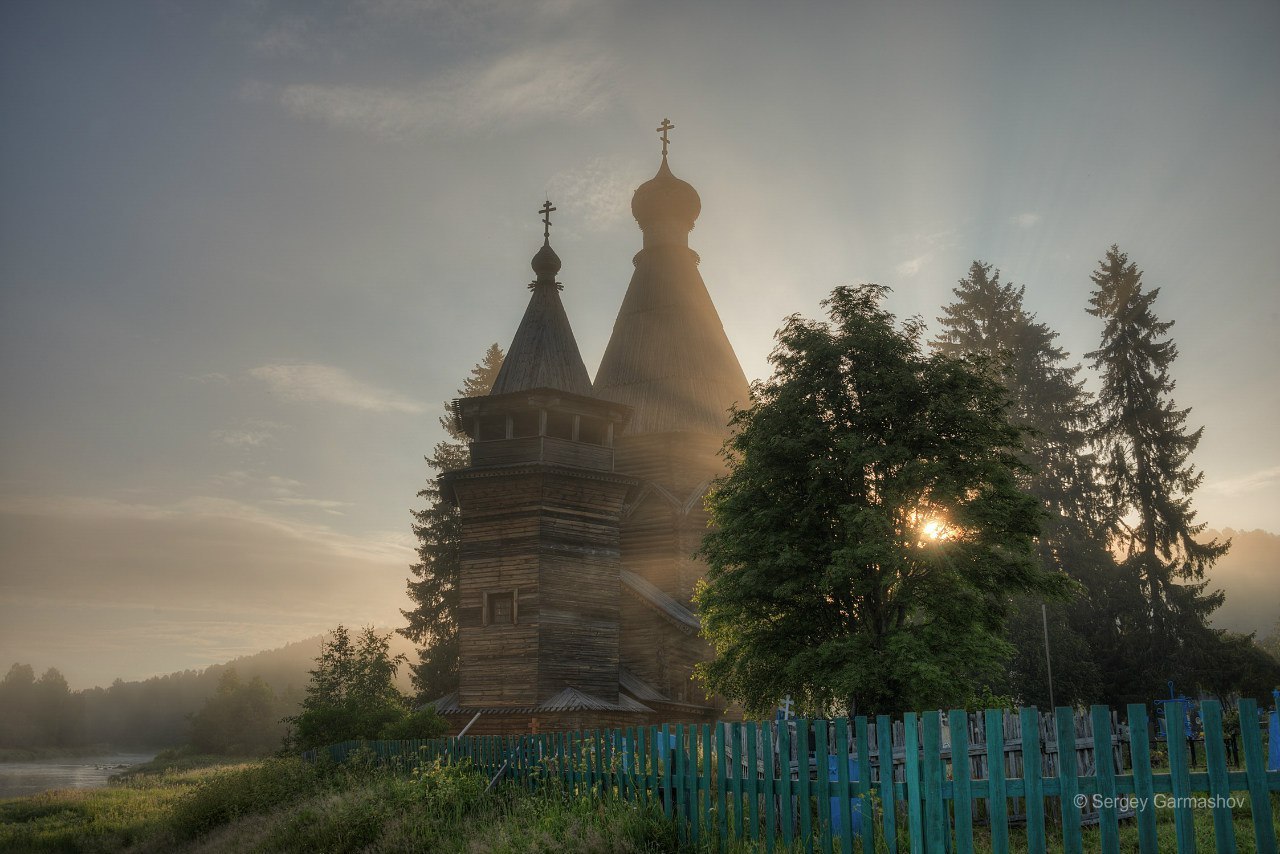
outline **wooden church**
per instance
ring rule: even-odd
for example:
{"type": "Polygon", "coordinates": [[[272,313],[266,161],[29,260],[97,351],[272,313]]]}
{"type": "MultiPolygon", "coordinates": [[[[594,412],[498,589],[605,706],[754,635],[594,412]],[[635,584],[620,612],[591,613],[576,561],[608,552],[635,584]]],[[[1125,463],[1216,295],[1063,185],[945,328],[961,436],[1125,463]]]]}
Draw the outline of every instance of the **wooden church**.
{"type": "Polygon", "coordinates": [[[434,704],[456,731],[470,724],[470,734],[500,734],[714,720],[725,704],[708,698],[692,676],[694,665],[710,656],[691,597],[705,567],[693,557],[708,524],[702,501],[712,480],[724,471],[720,456],[732,404],[747,405],[749,387],[698,269],[699,258],[687,242],[702,204],[694,187],[672,174],[667,156],[669,122],[663,120],[661,167],[632,196],[632,211],[644,237],[628,288],[594,382],[585,367],[560,295],[560,260],[549,244],[551,203],[544,206],[544,244],[534,257],[530,301],[490,395],[455,401],[455,418],[470,440],[470,466],[442,478],[443,494],[458,506],[462,529],[459,620],[460,687],[434,704]]]}

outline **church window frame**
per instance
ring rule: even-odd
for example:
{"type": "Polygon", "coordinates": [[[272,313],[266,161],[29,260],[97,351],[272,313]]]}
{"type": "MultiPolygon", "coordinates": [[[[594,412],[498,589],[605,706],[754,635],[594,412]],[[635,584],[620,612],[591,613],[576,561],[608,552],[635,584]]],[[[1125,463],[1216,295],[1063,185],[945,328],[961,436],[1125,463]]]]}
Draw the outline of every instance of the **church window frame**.
{"type": "Polygon", "coordinates": [[[488,591],[483,594],[483,607],[482,624],[487,627],[493,625],[515,625],[519,624],[518,605],[518,589],[488,591]]]}

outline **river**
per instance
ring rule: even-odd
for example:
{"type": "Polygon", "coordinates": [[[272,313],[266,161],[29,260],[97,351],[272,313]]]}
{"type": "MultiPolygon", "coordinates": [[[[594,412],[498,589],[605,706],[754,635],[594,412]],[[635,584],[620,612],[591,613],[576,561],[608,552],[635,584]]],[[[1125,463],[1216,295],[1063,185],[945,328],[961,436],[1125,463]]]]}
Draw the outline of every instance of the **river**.
{"type": "Polygon", "coordinates": [[[92,788],[104,786],[111,775],[119,773],[129,766],[146,762],[154,758],[155,753],[120,753],[115,754],[79,757],[66,757],[20,762],[0,762],[0,799],[24,797],[53,789],[76,788],[92,788]]]}

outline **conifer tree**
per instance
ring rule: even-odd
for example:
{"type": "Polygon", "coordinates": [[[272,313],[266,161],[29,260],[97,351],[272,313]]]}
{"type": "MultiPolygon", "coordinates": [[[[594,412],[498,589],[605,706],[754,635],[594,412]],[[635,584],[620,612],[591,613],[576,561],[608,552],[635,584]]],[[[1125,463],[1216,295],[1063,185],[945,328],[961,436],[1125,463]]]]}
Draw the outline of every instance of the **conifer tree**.
{"type": "MultiPolygon", "coordinates": [[[[408,580],[408,594],[416,607],[400,612],[408,621],[408,626],[398,631],[422,646],[418,663],[411,665],[414,684],[423,700],[435,699],[457,688],[458,637],[457,633],[458,577],[460,565],[460,524],[457,509],[441,499],[437,478],[443,473],[466,467],[470,461],[465,434],[453,422],[451,402],[447,401],[440,423],[449,438],[436,444],[431,455],[425,457],[430,472],[426,485],[417,495],[426,502],[425,508],[411,511],[414,520],[413,531],[418,541],[418,562],[411,567],[414,578],[408,580]]],[[[504,361],[502,349],[496,343],[491,345],[458,390],[459,398],[488,394],[504,361]]]]}
{"type": "Polygon", "coordinates": [[[1209,615],[1223,601],[1221,592],[1207,592],[1203,574],[1228,550],[1230,542],[1196,540],[1206,525],[1196,522],[1191,497],[1203,478],[1190,461],[1204,430],[1187,428],[1188,409],[1178,409],[1172,399],[1175,383],[1169,371],[1179,352],[1168,333],[1174,322],[1158,320],[1152,308],[1160,289],[1145,290],[1141,271],[1113,244],[1091,277],[1095,286],[1088,311],[1103,322],[1100,348],[1087,354],[1101,378],[1099,418],[1095,430],[1110,507],[1107,523],[1115,546],[1124,556],[1123,565],[1140,586],[1149,617],[1145,633],[1127,646],[1147,663],[1141,669],[1148,692],[1162,687],[1165,680],[1201,671],[1223,648],[1220,634],[1207,626],[1209,615]]]}
{"type": "MultiPolygon", "coordinates": [[[[954,290],[955,300],[944,308],[934,349],[947,355],[984,355],[997,371],[1012,400],[1011,419],[1025,431],[1026,489],[1040,501],[1046,515],[1037,544],[1042,567],[1084,583],[1082,596],[1072,601],[1049,601],[1051,645],[1059,662],[1054,666],[1054,695],[1057,702],[1088,702],[1097,698],[1100,677],[1090,649],[1091,593],[1098,592],[1096,580],[1114,565],[1108,553],[1096,543],[1101,504],[1089,442],[1093,403],[1078,377],[1080,366],[1069,364],[1067,352],[1056,344],[1057,333],[1024,309],[1024,287],[1000,281],[1000,271],[977,259],[954,290]]],[[[1018,650],[1011,663],[1010,684],[1003,687],[1027,703],[1048,705],[1049,693],[1042,641],[1042,599],[1027,597],[1016,602],[1008,636],[1018,650]]]]}

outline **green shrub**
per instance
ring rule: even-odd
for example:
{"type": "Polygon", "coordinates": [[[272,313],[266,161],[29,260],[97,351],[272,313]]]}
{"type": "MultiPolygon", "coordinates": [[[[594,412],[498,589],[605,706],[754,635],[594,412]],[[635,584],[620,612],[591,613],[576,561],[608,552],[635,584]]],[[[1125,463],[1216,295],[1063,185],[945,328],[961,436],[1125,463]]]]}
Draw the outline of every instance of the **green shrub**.
{"type": "Polygon", "coordinates": [[[315,795],[331,787],[332,780],[327,767],[316,764],[308,764],[299,759],[268,759],[259,764],[238,769],[217,772],[208,776],[175,806],[171,822],[174,830],[180,838],[191,838],[248,815],[269,812],[315,795]]]}
{"type": "Polygon", "coordinates": [[[448,731],[448,722],[431,708],[427,708],[409,714],[399,720],[384,725],[378,736],[383,740],[432,739],[442,737],[448,731]]]}

